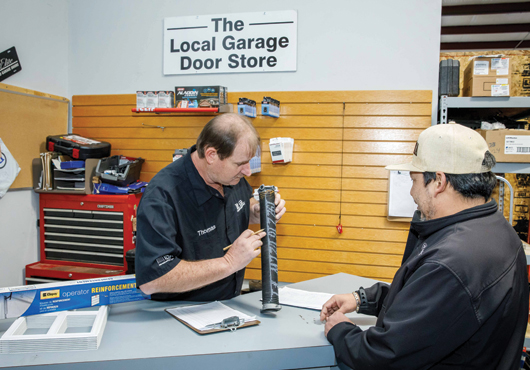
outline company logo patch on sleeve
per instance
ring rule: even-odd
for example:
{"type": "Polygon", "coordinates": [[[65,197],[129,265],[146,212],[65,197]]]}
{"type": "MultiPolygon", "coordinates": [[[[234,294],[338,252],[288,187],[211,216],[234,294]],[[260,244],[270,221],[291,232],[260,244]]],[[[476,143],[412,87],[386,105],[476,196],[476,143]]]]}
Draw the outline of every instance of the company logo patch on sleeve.
{"type": "Polygon", "coordinates": [[[174,258],[174,256],[170,255],[167,255],[160,257],[156,259],[156,263],[157,262],[159,266],[161,266],[168,262],[172,261],[174,258]]]}

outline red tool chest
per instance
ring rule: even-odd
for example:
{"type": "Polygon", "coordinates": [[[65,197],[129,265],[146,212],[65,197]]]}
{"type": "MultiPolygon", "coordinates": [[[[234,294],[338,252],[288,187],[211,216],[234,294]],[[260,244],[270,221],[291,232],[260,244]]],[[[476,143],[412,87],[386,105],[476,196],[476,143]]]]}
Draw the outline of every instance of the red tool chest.
{"type": "Polygon", "coordinates": [[[124,275],[127,270],[125,255],[127,251],[135,247],[133,228],[133,221],[136,217],[136,211],[142,194],[116,195],[73,195],[40,193],[40,215],[39,219],[40,237],[40,261],[26,266],[26,283],[30,284],[68,280],[86,279],[107,276],[124,275]]]}

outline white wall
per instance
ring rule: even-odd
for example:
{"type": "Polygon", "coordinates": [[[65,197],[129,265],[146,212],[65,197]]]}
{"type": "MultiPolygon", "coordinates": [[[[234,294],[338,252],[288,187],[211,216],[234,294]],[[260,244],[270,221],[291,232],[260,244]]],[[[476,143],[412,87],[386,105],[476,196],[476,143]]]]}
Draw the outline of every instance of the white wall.
{"type": "MultiPolygon", "coordinates": [[[[0,24],[0,52],[15,45],[23,70],[1,82],[3,83],[61,96],[68,97],[68,0],[15,0],[0,0],[1,19],[0,24]]],[[[7,193],[0,201],[0,287],[20,285],[24,284],[24,268],[26,264],[37,262],[39,258],[38,249],[38,230],[36,226],[38,211],[38,196],[31,190],[15,190],[7,193]]]]}
{"type": "Polygon", "coordinates": [[[70,8],[71,35],[70,74],[70,90],[72,94],[101,94],[132,93],[138,90],[171,90],[176,85],[225,85],[231,91],[362,90],[437,89],[441,15],[441,0],[379,0],[375,1],[357,0],[281,0],[255,1],[241,0],[219,1],[208,0],[196,1],[93,0],[72,2],[70,8]],[[187,75],[164,76],[162,70],[163,40],[163,18],[168,17],[208,14],[225,14],[275,10],[298,10],[298,70],[294,72],[187,75]]]}

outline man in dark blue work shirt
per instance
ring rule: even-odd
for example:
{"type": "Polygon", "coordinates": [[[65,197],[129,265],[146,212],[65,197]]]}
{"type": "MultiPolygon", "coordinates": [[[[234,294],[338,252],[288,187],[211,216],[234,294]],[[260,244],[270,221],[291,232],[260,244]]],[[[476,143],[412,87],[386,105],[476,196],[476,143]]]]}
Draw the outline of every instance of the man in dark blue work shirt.
{"type": "MultiPolygon", "coordinates": [[[[137,243],[135,264],[137,284],[142,291],[159,300],[187,300],[204,301],[229,299],[240,294],[245,267],[260,254],[261,238],[265,236],[264,232],[254,235],[248,228],[249,223],[259,223],[259,204],[252,196],[252,189],[244,177],[251,174],[249,162],[260,143],[259,135],[247,118],[234,114],[224,114],[214,118],[204,127],[190,153],[162,169],[152,180],[143,196],[138,209],[137,243]],[[231,248],[226,251],[222,249],[231,244],[231,248]]],[[[285,202],[277,193],[275,202],[278,221],[285,212],[285,202]]]]}

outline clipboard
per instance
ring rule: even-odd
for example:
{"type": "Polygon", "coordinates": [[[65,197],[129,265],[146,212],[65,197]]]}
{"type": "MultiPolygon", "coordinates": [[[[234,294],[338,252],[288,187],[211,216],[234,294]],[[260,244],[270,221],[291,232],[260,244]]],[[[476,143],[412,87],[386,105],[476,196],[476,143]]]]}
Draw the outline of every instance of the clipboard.
{"type": "Polygon", "coordinates": [[[164,309],[165,311],[183,324],[197,333],[202,335],[207,334],[225,331],[234,331],[238,329],[253,326],[260,324],[260,321],[251,316],[245,314],[229,307],[220,302],[216,301],[211,303],[176,307],[164,309]],[[200,329],[195,325],[193,325],[193,321],[201,325],[198,327],[204,327],[205,321],[212,324],[227,323],[227,327],[200,329]],[[197,320],[197,315],[201,315],[206,316],[201,320],[197,320]],[[240,319],[249,320],[239,324],[240,319]],[[182,312],[175,312],[180,310],[182,312]]]}
{"type": "MultiPolygon", "coordinates": [[[[235,331],[230,328],[220,328],[204,330],[200,330],[194,327],[170,312],[166,308],[165,311],[183,324],[197,333],[202,335],[220,332],[227,331],[235,331]]],[[[241,325],[236,327],[236,329],[238,329],[257,325],[261,323],[259,320],[254,320],[256,321],[246,322],[241,325]]]]}

